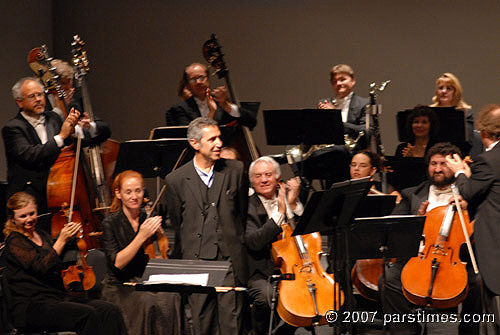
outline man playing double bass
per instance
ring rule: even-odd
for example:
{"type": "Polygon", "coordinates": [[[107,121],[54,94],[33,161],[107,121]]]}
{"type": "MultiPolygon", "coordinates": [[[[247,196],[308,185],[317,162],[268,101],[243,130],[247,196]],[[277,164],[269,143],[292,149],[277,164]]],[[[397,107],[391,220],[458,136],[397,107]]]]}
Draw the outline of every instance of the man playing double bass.
{"type": "Polygon", "coordinates": [[[188,125],[189,122],[200,116],[210,118],[215,120],[221,125],[227,124],[233,121],[238,120],[243,125],[251,129],[255,127],[256,123],[256,115],[252,112],[229,101],[228,93],[225,86],[218,87],[213,90],[210,90],[209,72],[206,66],[200,63],[192,63],[184,69],[182,80],[185,86],[192,94],[189,98],[171,107],[166,113],[166,122],[167,126],[177,126],[188,125]]]}
{"type": "MultiPolygon", "coordinates": [[[[426,156],[428,180],[416,186],[402,190],[402,200],[392,212],[396,215],[424,215],[435,207],[447,205],[453,201],[453,196],[451,185],[455,183],[454,172],[448,167],[445,156],[450,155],[460,155],[460,149],[449,143],[438,143],[430,148],[426,156]]],[[[386,269],[386,278],[385,289],[382,302],[383,312],[392,315],[415,314],[417,307],[407,300],[403,294],[401,280],[401,272],[408,259],[400,260],[386,269]]],[[[407,322],[392,322],[387,325],[392,334],[420,334],[422,325],[427,327],[427,334],[458,334],[458,323],[448,322],[430,322],[424,325],[420,324],[416,321],[411,323],[407,322]]],[[[478,297],[477,292],[478,288],[475,284],[473,275],[469,275],[469,295],[463,303],[462,313],[473,313],[477,311],[478,297]]],[[[460,333],[467,334],[474,334],[478,329],[477,324],[462,324],[460,328],[460,333]]],[[[443,310],[431,309],[428,313],[453,313],[457,310],[443,310]]],[[[467,203],[461,200],[460,204],[463,210],[467,208],[467,203]]],[[[379,288],[384,284],[381,277],[379,281],[379,288]]]]}
{"type": "MultiPolygon", "coordinates": [[[[42,214],[47,211],[47,182],[50,170],[60,153],[62,147],[71,143],[71,135],[79,122],[80,112],[73,108],[64,120],[53,111],[45,111],[46,103],[43,85],[36,78],[26,77],[19,79],[12,88],[12,94],[19,109],[19,113],[2,128],[2,134],[4,142],[8,168],[7,175],[8,182],[7,197],[18,191],[25,191],[35,196],[39,207],[38,212],[42,214]]],[[[50,233],[50,221],[39,222],[40,228],[50,233]]],[[[92,141],[91,135],[84,131],[86,141],[92,141]]],[[[97,129],[98,134],[101,129],[97,129]]]]}
{"type": "MultiPolygon", "coordinates": [[[[245,239],[249,254],[250,277],[248,282],[249,294],[252,298],[255,310],[254,335],[268,334],[269,320],[271,311],[270,306],[273,290],[269,277],[275,273],[275,268],[271,249],[271,245],[282,231],[281,226],[287,216],[302,215],[303,207],[298,198],[300,191],[300,184],[297,178],[289,179],[286,184],[288,188],[287,200],[290,207],[288,213],[285,202],[285,184],[280,182],[281,172],[279,164],[271,157],[263,156],[252,162],[249,169],[250,180],[255,192],[249,199],[247,223],[245,239]],[[278,193],[278,185],[282,185],[278,193]]],[[[281,321],[275,329],[276,334],[293,334],[296,328],[281,321]]]]}
{"type": "Polygon", "coordinates": [[[494,306],[492,297],[500,295],[500,251],[498,247],[498,243],[500,236],[500,162],[500,104],[490,104],[481,109],[475,124],[480,133],[485,152],[479,155],[470,168],[457,156],[446,158],[451,171],[455,173],[457,185],[462,195],[472,206],[477,207],[475,215],[475,244],[479,269],[484,283],[484,292],[489,312],[495,312],[495,322],[497,326],[497,334],[499,325],[498,304],[494,306]]]}

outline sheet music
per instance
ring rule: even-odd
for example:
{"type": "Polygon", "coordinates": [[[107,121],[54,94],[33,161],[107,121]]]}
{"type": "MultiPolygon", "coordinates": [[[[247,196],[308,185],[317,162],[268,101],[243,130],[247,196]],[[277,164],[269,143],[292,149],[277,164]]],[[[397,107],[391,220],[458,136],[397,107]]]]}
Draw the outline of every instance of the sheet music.
{"type": "Polygon", "coordinates": [[[173,284],[190,285],[207,286],[208,282],[209,274],[207,273],[202,273],[200,274],[156,274],[150,275],[148,280],[143,282],[144,285],[159,284],[173,284]]]}

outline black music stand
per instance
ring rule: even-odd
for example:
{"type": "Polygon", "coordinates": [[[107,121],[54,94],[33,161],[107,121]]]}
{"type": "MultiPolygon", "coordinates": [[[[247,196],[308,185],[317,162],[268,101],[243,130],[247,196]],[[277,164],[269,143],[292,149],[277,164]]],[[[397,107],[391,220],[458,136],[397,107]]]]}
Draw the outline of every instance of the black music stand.
{"type": "Polygon", "coordinates": [[[340,110],[302,109],[289,110],[264,110],[264,116],[266,135],[268,145],[298,145],[331,144],[344,145],[344,130],[340,110]]]}
{"type": "Polygon", "coordinates": [[[333,144],[333,146],[315,151],[309,158],[295,162],[300,175],[310,180],[315,179],[324,179],[330,181],[344,180],[348,178],[348,165],[350,161],[350,154],[344,144],[344,130],[340,110],[299,109],[297,110],[264,110],[264,116],[267,144],[270,145],[300,145],[301,151],[304,154],[306,146],[321,144],[333,144]]]}
{"type": "Polygon", "coordinates": [[[386,165],[391,167],[392,171],[387,173],[387,179],[388,183],[398,190],[401,190],[405,188],[415,186],[426,180],[427,180],[427,165],[423,157],[410,157],[388,156],[384,156],[387,162],[386,165]]]}
{"type": "MultiPolygon", "coordinates": [[[[329,262],[333,263],[333,268],[336,281],[343,277],[347,309],[352,312],[352,288],[350,284],[350,260],[349,249],[348,228],[354,217],[356,209],[361,199],[366,196],[371,186],[370,177],[360,179],[344,181],[339,183],[333,184],[331,188],[325,191],[320,191],[313,193],[292,235],[299,235],[317,232],[334,236],[330,249],[329,262]]],[[[333,301],[335,306],[340,297],[340,292],[336,292],[333,301]]],[[[350,323],[348,327],[353,327],[350,323]]]]}
{"type": "Polygon", "coordinates": [[[188,294],[194,293],[213,294],[220,292],[220,288],[229,290],[237,288],[228,288],[222,287],[225,276],[230,266],[230,261],[213,261],[193,260],[171,259],[151,259],[148,263],[141,279],[140,283],[135,284],[135,289],[141,291],[164,292],[178,292],[181,296],[181,334],[185,334],[184,309],[184,305],[188,294]],[[202,274],[208,272],[208,281],[206,286],[183,284],[156,283],[150,284],[146,283],[149,279],[150,275],[157,274],[202,274]]]}
{"type": "Polygon", "coordinates": [[[166,126],[162,127],[159,127],[153,128],[150,132],[149,140],[158,139],[183,139],[187,142],[187,132],[188,126],[166,126]]]}
{"type": "MultiPolygon", "coordinates": [[[[467,134],[465,122],[465,113],[452,107],[430,107],[435,113],[439,122],[439,127],[437,142],[442,142],[463,143],[467,141],[468,136],[472,136],[472,134],[467,134]]],[[[408,115],[414,110],[411,109],[398,112],[396,117],[398,130],[398,137],[401,142],[409,142],[410,136],[408,133],[407,124],[408,115]]]]}
{"type": "MultiPolygon", "coordinates": [[[[134,170],[141,173],[145,179],[154,177],[164,178],[172,169],[184,150],[188,147],[188,142],[184,139],[162,139],[158,140],[132,140],[121,143],[113,176],[126,170],[134,170]]],[[[187,162],[191,157],[185,157],[182,162],[187,162]]]]}

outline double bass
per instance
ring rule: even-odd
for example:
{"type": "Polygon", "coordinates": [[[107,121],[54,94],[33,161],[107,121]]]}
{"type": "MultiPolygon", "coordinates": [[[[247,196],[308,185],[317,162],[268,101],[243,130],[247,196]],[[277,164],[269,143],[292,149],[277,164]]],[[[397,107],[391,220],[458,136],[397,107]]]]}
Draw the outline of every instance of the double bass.
{"type": "MultiPolygon", "coordinates": [[[[210,39],[203,44],[202,52],[204,57],[209,63],[210,67],[214,69],[214,74],[218,76],[219,79],[224,79],[231,99],[234,104],[239,105],[229,75],[229,71],[225,63],[218,40],[215,34],[212,34],[210,39]]],[[[249,128],[236,122],[233,122],[225,126],[235,127],[229,145],[235,149],[240,155],[246,169],[248,169],[250,163],[260,156],[259,152],[256,146],[249,128]]]]}
{"type": "MultiPolygon", "coordinates": [[[[75,148],[75,144],[62,148],[58,158],[51,168],[47,183],[47,198],[49,210],[54,214],[52,220],[52,237],[55,238],[59,233],[67,221],[65,211],[59,209],[67,207],[72,201],[74,206],[71,211],[80,215],[83,232],[83,237],[86,243],[89,248],[97,248],[99,244],[96,238],[99,234],[96,230],[99,220],[92,211],[93,206],[90,197],[91,192],[88,191],[89,184],[81,164],[79,162],[80,148],[75,148]]],[[[43,44],[41,47],[32,49],[28,55],[28,61],[32,69],[41,80],[46,88],[47,94],[54,96],[55,107],[60,109],[64,117],[68,116],[65,100],[66,94],[60,83],[60,78],[52,64],[53,58],[49,57],[47,47],[43,44]]]]}
{"type": "MultiPolygon", "coordinates": [[[[109,139],[101,144],[92,144],[88,147],[83,149],[89,162],[88,167],[95,202],[93,211],[108,214],[112,199],[111,190],[112,176],[117,158],[119,147],[119,142],[109,139]]],[[[91,122],[95,121],[95,119],[86,78],[90,68],[87,53],[84,49],[85,43],[78,35],[74,35],[72,44],[71,42],[73,56],[72,61],[75,71],[75,78],[77,86],[81,88],[83,106],[83,110],[87,113],[91,122]]]]}

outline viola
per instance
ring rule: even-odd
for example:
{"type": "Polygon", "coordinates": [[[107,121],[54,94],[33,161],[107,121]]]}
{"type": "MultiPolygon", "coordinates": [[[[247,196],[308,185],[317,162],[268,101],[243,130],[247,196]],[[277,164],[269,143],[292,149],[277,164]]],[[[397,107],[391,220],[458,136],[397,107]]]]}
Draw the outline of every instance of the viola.
{"type": "Polygon", "coordinates": [[[468,289],[468,279],[466,265],[460,258],[460,248],[466,241],[473,231],[473,224],[469,219],[467,211],[458,212],[454,205],[436,207],[427,213],[423,233],[425,240],[424,248],[417,256],[410,259],[403,269],[401,275],[404,296],[411,302],[417,305],[438,308],[452,308],[461,303],[467,295],[468,289]],[[466,239],[459,219],[462,215],[467,233],[466,239]]]}

